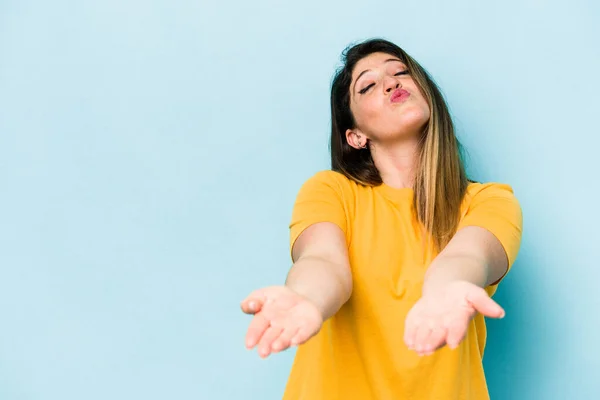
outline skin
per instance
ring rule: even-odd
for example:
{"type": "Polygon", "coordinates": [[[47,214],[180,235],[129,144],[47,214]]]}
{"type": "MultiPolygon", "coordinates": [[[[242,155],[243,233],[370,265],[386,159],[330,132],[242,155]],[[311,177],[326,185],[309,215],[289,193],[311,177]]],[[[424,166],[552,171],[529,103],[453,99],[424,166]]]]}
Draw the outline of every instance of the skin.
{"type": "Polygon", "coordinates": [[[296,240],[292,253],[294,263],[288,274],[285,285],[268,287],[251,293],[241,304],[242,311],[254,315],[246,336],[246,346],[250,349],[257,346],[259,355],[266,358],[270,353],[281,351],[291,346],[303,343],[318,332],[324,320],[334,315],[349,298],[352,291],[352,280],[344,232],[334,224],[326,222],[315,224],[307,228],[296,240]]]}
{"type": "MultiPolygon", "coordinates": [[[[257,346],[261,358],[305,342],[317,333],[325,320],[334,315],[349,298],[352,291],[352,279],[344,233],[332,223],[318,223],[307,228],[296,241],[292,253],[294,263],[283,286],[272,286],[252,292],[241,304],[242,311],[253,316],[246,337],[246,346],[250,349],[257,346]]],[[[508,261],[502,245],[493,234],[483,228],[471,226],[459,230],[446,247],[433,261],[426,273],[421,297],[406,316],[404,343],[420,355],[427,355],[446,345],[454,349],[465,337],[468,325],[477,312],[492,318],[503,318],[504,310],[488,296],[483,288],[498,281],[507,271],[508,261]]],[[[429,118],[430,112],[427,100],[409,74],[402,74],[408,69],[401,61],[385,53],[374,53],[360,60],[355,67],[351,86],[350,106],[357,126],[346,131],[346,140],[355,148],[368,147],[385,184],[395,188],[412,187],[413,174],[420,135],[429,118]],[[407,100],[401,103],[390,102],[391,94],[399,87],[411,93],[407,100]]]]}
{"type": "Polygon", "coordinates": [[[412,169],[415,164],[419,138],[424,127],[429,120],[430,110],[427,101],[410,75],[406,74],[407,66],[395,57],[384,53],[374,53],[358,62],[355,67],[350,92],[350,108],[358,126],[346,131],[347,143],[358,149],[367,144],[384,182],[394,188],[412,187],[412,169]],[[391,102],[390,97],[396,89],[402,89],[411,93],[406,101],[399,103],[391,102]]]}

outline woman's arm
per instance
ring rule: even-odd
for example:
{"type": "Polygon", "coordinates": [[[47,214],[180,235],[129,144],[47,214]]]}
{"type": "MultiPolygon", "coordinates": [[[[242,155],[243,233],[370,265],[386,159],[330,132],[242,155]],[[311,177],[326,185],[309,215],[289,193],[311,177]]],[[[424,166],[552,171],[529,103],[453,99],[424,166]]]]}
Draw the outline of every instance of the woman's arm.
{"type": "Polygon", "coordinates": [[[349,265],[347,247],[344,233],[337,225],[327,222],[313,224],[305,229],[295,242],[292,252],[294,263],[288,274],[285,286],[273,286],[258,290],[249,295],[241,304],[242,310],[246,313],[254,315],[247,332],[246,343],[248,349],[258,345],[260,355],[265,358],[272,352],[282,351],[292,345],[302,344],[319,331],[323,321],[335,314],[348,299],[352,291],[352,278],[349,265]]]}
{"type": "Polygon", "coordinates": [[[292,256],[295,261],[287,277],[286,286],[309,299],[317,306],[325,320],[334,315],[349,298],[352,291],[352,277],[349,264],[347,246],[344,234],[339,227],[332,223],[324,222],[315,224],[307,228],[299,237],[295,243],[292,252],[292,256]]]}
{"type": "Polygon", "coordinates": [[[474,226],[467,226],[458,231],[441,253],[434,259],[427,271],[423,288],[424,295],[430,290],[453,281],[466,281],[482,288],[498,282],[508,270],[508,259],[506,253],[499,240],[490,232],[482,227],[474,226]]]}
{"type": "Polygon", "coordinates": [[[478,226],[468,226],[459,230],[446,247],[432,262],[426,273],[422,291],[422,296],[409,313],[406,319],[404,337],[406,345],[421,355],[426,355],[445,345],[454,348],[465,338],[469,322],[477,312],[491,318],[503,318],[504,310],[490,298],[484,288],[499,281],[507,271],[508,267],[507,255],[501,243],[490,231],[478,226]]]}

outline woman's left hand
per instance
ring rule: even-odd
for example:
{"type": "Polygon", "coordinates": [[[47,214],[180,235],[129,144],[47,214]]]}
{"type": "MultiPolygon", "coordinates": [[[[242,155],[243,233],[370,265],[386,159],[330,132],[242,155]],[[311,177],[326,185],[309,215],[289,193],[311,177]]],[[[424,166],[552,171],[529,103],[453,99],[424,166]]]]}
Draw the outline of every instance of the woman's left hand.
{"type": "Polygon", "coordinates": [[[463,281],[453,281],[438,286],[434,289],[430,288],[417,302],[409,312],[406,318],[404,340],[409,349],[416,351],[420,355],[428,355],[447,344],[451,348],[456,348],[465,337],[469,323],[477,312],[492,318],[500,318],[504,317],[505,312],[495,301],[490,298],[484,289],[469,282],[463,281]]]}

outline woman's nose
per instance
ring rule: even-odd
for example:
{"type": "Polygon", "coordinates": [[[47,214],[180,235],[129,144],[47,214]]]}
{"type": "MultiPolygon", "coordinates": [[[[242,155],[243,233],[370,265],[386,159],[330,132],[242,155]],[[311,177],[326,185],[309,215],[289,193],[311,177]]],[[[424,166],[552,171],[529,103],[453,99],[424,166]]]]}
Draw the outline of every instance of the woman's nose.
{"type": "Polygon", "coordinates": [[[385,80],[384,86],[386,93],[389,93],[394,90],[400,87],[401,87],[400,82],[396,79],[389,77],[385,80]]]}

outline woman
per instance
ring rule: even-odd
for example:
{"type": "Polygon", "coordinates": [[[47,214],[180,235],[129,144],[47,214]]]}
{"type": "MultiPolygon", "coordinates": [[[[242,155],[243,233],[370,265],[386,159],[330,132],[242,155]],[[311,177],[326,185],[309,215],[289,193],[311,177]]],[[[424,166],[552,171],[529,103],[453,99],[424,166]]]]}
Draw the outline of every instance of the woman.
{"type": "Polygon", "coordinates": [[[484,317],[503,318],[504,310],[490,298],[516,258],[521,240],[522,212],[510,186],[496,183],[481,184],[467,180],[449,111],[439,90],[423,68],[397,45],[380,39],[360,43],[344,52],[344,65],[334,77],[331,93],[332,128],[331,137],[332,171],[321,171],[306,181],[298,194],[290,224],[292,265],[284,286],[275,286],[257,290],[242,302],[242,311],[253,315],[245,340],[248,348],[257,347],[262,357],[295,345],[299,345],[284,397],[289,400],[376,399],[489,399],[482,363],[486,334],[484,317]]]}

